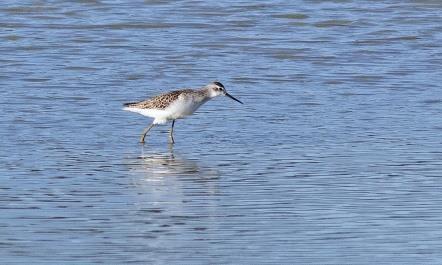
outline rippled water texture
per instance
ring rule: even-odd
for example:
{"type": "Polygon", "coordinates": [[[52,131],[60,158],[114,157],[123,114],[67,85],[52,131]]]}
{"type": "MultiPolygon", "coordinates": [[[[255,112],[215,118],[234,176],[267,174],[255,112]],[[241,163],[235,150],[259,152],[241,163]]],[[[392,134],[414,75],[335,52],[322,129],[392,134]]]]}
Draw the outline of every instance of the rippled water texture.
{"type": "Polygon", "coordinates": [[[387,263],[442,264],[442,137],[442,67],[442,3],[438,1],[103,1],[2,1],[0,8],[0,208],[0,263],[123,264],[133,262],[144,264],[364,264],[387,263]],[[222,81],[229,92],[245,103],[241,105],[226,98],[217,98],[201,108],[196,115],[176,123],[175,146],[167,145],[167,126],[155,128],[144,147],[138,144],[139,133],[151,120],[136,114],[121,111],[122,103],[149,97],[170,89],[201,86],[213,80],[222,81]]]}

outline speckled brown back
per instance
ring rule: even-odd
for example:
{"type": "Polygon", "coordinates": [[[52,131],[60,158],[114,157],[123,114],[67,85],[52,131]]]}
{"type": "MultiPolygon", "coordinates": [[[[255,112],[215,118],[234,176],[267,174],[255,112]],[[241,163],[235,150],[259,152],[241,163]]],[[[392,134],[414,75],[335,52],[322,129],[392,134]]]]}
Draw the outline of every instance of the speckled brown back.
{"type": "Polygon", "coordinates": [[[149,99],[143,101],[131,103],[125,103],[124,106],[132,108],[147,109],[164,109],[168,107],[173,101],[177,100],[180,95],[183,94],[188,94],[195,93],[195,90],[189,89],[181,89],[183,90],[178,90],[159,95],[149,99]]]}

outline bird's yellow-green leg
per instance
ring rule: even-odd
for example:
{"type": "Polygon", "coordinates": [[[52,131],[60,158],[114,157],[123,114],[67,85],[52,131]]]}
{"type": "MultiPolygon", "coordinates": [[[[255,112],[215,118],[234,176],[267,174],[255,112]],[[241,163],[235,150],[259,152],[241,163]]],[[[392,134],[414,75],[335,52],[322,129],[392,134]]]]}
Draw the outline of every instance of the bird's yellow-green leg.
{"type": "Polygon", "coordinates": [[[173,136],[173,132],[175,121],[175,120],[172,121],[172,125],[171,127],[169,136],[170,138],[171,143],[175,143],[173,136]]]}
{"type": "Polygon", "coordinates": [[[144,143],[144,140],[148,132],[153,128],[155,124],[152,123],[151,125],[144,130],[140,138],[140,143],[144,143]]]}

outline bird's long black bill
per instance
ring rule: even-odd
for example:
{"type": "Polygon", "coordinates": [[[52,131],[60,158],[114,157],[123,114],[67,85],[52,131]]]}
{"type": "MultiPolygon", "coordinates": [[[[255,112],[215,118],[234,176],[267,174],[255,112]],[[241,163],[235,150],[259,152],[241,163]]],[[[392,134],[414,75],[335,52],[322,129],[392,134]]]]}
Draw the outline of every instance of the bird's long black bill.
{"type": "Polygon", "coordinates": [[[235,98],[231,95],[227,93],[225,95],[230,98],[242,104],[244,103],[239,100],[235,98]]]}

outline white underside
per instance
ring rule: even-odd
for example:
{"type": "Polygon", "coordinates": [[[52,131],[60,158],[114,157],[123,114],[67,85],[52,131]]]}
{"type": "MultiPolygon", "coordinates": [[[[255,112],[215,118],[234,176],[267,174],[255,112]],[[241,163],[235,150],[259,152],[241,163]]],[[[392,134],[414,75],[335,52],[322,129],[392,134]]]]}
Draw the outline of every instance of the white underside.
{"type": "Polygon", "coordinates": [[[128,107],[123,108],[123,110],[138,113],[144,116],[150,117],[154,118],[153,124],[164,124],[169,120],[173,120],[185,117],[190,115],[196,111],[205,101],[201,102],[197,102],[190,100],[179,99],[174,102],[169,106],[163,110],[157,109],[143,109],[128,107]]]}

